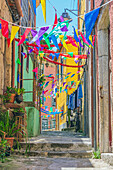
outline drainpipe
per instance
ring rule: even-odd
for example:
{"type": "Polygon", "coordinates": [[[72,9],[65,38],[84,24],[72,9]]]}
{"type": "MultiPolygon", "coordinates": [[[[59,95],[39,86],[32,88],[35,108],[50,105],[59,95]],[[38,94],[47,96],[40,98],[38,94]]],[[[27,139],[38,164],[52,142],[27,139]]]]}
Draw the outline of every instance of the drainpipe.
{"type": "MultiPolygon", "coordinates": [[[[94,149],[97,150],[97,142],[96,141],[97,139],[96,134],[97,136],[96,131],[96,60],[95,49],[95,45],[94,43],[93,57],[93,112],[94,116],[93,114],[94,118],[94,149]]],[[[95,1],[93,1],[93,8],[95,8],[95,1]]],[[[95,35],[95,26],[93,30],[93,35],[95,35]]]]}

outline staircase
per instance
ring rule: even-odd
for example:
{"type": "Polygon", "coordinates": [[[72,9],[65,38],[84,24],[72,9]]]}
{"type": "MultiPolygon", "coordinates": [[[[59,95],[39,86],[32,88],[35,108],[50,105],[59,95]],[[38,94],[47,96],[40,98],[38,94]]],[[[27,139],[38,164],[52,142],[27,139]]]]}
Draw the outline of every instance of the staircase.
{"type": "MultiPolygon", "coordinates": [[[[29,150],[28,148],[27,155],[30,156],[46,157],[51,158],[67,157],[80,158],[91,158],[92,156],[92,151],[91,142],[89,138],[84,137],[80,134],[78,134],[74,132],[43,132],[39,137],[33,138],[30,139],[27,146],[31,149],[29,150]]],[[[25,154],[26,147],[26,143],[24,142],[22,143],[21,144],[21,149],[20,151],[16,151],[13,153],[23,155],[25,154]]]]}

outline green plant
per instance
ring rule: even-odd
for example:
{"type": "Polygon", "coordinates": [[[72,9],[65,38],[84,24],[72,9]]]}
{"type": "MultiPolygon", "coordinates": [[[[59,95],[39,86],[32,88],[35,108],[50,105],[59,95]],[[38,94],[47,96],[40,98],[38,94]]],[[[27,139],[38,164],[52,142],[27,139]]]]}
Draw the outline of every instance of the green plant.
{"type": "Polygon", "coordinates": [[[21,130],[19,129],[17,129],[17,125],[15,123],[14,119],[12,119],[9,117],[9,113],[7,111],[6,113],[6,120],[4,121],[0,121],[0,131],[2,134],[3,136],[3,133],[5,137],[14,137],[16,133],[17,133],[21,130]]]}
{"type": "Polygon", "coordinates": [[[25,110],[22,108],[17,108],[12,110],[14,111],[12,112],[17,113],[21,113],[19,112],[24,113],[25,113],[25,110]]]}
{"type": "Polygon", "coordinates": [[[25,93],[25,89],[23,88],[16,88],[15,90],[18,96],[19,95],[24,94],[25,93]]]}
{"type": "Polygon", "coordinates": [[[10,101],[11,94],[15,94],[16,92],[16,88],[8,87],[7,86],[5,91],[4,89],[4,94],[2,95],[0,95],[0,98],[4,99],[3,100],[4,105],[5,103],[10,101]]]}
{"type": "Polygon", "coordinates": [[[5,161],[5,158],[8,150],[9,148],[9,143],[8,145],[7,140],[2,139],[0,143],[0,158],[2,163],[6,162],[5,161]]]}
{"type": "Polygon", "coordinates": [[[96,152],[95,150],[93,153],[93,159],[101,159],[101,153],[99,147],[96,152]]]}

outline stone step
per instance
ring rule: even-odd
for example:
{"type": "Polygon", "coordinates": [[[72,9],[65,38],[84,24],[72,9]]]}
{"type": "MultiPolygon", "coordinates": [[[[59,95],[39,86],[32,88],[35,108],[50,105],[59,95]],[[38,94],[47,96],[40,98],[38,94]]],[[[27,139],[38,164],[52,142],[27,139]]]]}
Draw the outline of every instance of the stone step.
{"type": "MultiPolygon", "coordinates": [[[[63,143],[59,142],[61,143],[28,143],[27,146],[30,146],[30,150],[33,151],[46,151],[44,150],[49,151],[70,151],[68,150],[80,151],[85,150],[83,151],[91,150],[92,148],[90,144],[80,143],[75,142],[77,143],[63,143]]],[[[26,148],[26,143],[20,143],[21,147],[21,148],[25,150],[26,148]]]]}
{"type": "Polygon", "coordinates": [[[51,151],[31,151],[26,153],[25,150],[16,151],[18,150],[16,150],[12,153],[15,155],[20,155],[35,156],[41,157],[54,158],[66,157],[79,158],[92,158],[92,150],[88,151],[71,151],[63,152],[53,151],[55,152],[51,151]]]}

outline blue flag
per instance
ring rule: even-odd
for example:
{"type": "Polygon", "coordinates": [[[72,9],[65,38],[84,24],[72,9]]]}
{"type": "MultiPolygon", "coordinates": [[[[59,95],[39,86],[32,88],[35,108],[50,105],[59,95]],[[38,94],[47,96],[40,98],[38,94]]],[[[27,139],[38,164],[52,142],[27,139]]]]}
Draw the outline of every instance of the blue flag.
{"type": "Polygon", "coordinates": [[[60,50],[58,44],[57,40],[55,35],[53,35],[55,34],[51,35],[51,40],[52,38],[53,44],[58,48],[56,49],[60,50]]]}
{"type": "Polygon", "coordinates": [[[57,60],[58,60],[60,53],[55,53],[57,60]]]}
{"type": "Polygon", "coordinates": [[[85,20],[86,34],[86,38],[88,41],[88,39],[91,34],[92,30],[94,26],[99,13],[100,8],[98,8],[86,14],[85,15],[85,20]]]}

